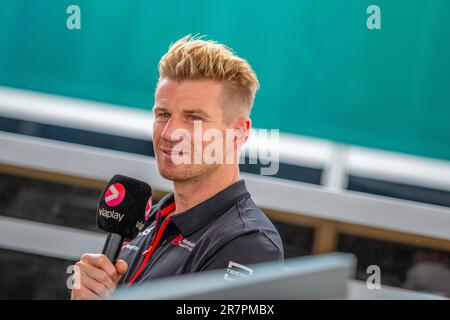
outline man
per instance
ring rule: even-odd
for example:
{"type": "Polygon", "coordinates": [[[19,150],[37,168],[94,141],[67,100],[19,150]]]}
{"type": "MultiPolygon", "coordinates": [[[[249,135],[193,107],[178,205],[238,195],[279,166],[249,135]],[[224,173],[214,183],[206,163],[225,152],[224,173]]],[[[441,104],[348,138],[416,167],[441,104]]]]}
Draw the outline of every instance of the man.
{"type": "Polygon", "coordinates": [[[173,181],[174,192],[162,199],[152,210],[151,218],[147,223],[147,228],[134,239],[124,244],[115,265],[102,254],[85,254],[77,264],[76,273],[80,280],[80,285],[72,291],[72,299],[95,299],[108,298],[119,283],[129,286],[157,278],[221,268],[225,268],[224,279],[230,279],[252,275],[253,270],[247,265],[267,261],[283,259],[283,250],[280,236],[271,222],[256,206],[239,175],[239,149],[247,140],[251,126],[249,115],[259,84],[254,72],[248,63],[234,54],[228,47],[214,42],[188,36],[174,42],[159,63],[159,79],[155,93],[153,141],[160,176],[173,181]]]}

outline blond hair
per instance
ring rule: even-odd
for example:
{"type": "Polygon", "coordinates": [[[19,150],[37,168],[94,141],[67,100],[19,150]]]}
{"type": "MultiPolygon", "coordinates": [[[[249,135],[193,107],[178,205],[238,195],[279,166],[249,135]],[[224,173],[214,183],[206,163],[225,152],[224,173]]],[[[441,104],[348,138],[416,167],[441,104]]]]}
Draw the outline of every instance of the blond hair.
{"type": "MultiPolygon", "coordinates": [[[[227,98],[231,98],[231,102],[237,103],[241,102],[243,106],[240,111],[249,116],[256,92],[259,88],[259,83],[256,75],[254,71],[247,61],[239,57],[227,46],[211,40],[201,40],[202,37],[187,35],[170,45],[168,52],[162,57],[159,63],[159,80],[167,78],[179,81],[184,80],[214,80],[223,84],[227,98]]],[[[229,99],[224,99],[224,101],[229,101],[229,99]]]]}

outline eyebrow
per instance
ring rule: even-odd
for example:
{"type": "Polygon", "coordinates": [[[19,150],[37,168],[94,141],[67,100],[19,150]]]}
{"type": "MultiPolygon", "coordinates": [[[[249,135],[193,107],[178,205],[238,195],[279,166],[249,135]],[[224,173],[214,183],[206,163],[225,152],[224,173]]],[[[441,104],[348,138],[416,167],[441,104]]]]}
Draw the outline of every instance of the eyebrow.
{"type": "Polygon", "coordinates": [[[154,113],[159,112],[167,112],[168,110],[167,108],[157,105],[153,107],[153,111],[154,113]]]}
{"type": "Polygon", "coordinates": [[[204,111],[201,109],[197,109],[193,108],[195,109],[189,109],[185,110],[184,109],[182,113],[188,115],[194,114],[201,115],[205,117],[209,117],[209,114],[204,111]]]}
{"type": "MultiPolygon", "coordinates": [[[[195,108],[194,109],[190,109],[184,110],[182,112],[183,115],[193,115],[193,114],[201,116],[205,118],[209,118],[211,116],[206,112],[201,109],[195,108]]],[[[157,105],[153,108],[153,112],[155,113],[160,112],[169,112],[169,109],[165,107],[157,105]]]]}

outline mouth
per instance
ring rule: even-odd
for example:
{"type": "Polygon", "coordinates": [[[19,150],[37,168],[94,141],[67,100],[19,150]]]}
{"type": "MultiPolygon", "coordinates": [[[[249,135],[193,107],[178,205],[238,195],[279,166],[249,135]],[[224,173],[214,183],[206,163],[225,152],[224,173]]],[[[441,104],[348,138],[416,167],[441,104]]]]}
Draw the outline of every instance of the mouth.
{"type": "Polygon", "coordinates": [[[183,156],[184,152],[180,150],[178,151],[171,149],[160,148],[160,150],[163,154],[164,155],[169,157],[176,156],[183,156]]]}

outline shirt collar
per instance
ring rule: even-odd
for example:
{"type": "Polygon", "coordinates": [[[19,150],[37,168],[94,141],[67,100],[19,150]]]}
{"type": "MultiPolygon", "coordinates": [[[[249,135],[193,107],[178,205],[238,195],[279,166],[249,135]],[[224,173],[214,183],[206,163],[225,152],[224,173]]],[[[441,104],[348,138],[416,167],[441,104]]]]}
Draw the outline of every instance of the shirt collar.
{"type": "MultiPolygon", "coordinates": [[[[180,213],[178,213],[170,217],[172,221],[184,236],[192,234],[225,212],[239,201],[250,197],[250,193],[247,191],[244,180],[239,180],[213,196],[190,209],[180,213]]],[[[168,207],[173,205],[174,201],[174,197],[173,193],[170,193],[159,202],[158,209],[163,210],[168,207]]]]}

